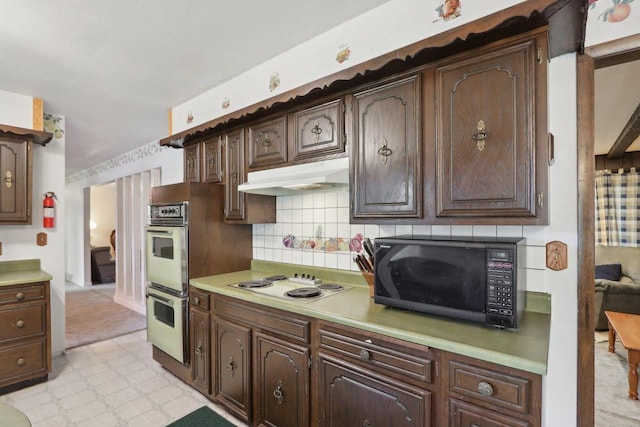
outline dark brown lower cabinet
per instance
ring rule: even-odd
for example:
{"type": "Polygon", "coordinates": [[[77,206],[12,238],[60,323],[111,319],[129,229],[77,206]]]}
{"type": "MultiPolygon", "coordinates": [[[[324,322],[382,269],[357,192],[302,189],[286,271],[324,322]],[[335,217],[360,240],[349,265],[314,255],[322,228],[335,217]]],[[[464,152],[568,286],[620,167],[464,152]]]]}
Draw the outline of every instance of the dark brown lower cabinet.
{"type": "Polygon", "coordinates": [[[319,366],[319,394],[320,426],[398,426],[431,426],[431,392],[399,382],[367,370],[323,356],[321,356],[319,366]]]}
{"type": "Polygon", "coordinates": [[[392,426],[536,427],[541,425],[542,379],[540,375],[360,329],[203,291],[191,288],[191,329],[192,385],[241,420],[252,426],[287,427],[355,426],[359,427],[392,426]]]}
{"type": "Polygon", "coordinates": [[[237,417],[250,423],[252,398],[251,393],[251,332],[249,328],[217,317],[214,322],[215,354],[213,361],[215,368],[215,399],[237,417]]]}
{"type": "Polygon", "coordinates": [[[310,348],[290,343],[258,332],[255,336],[255,352],[256,356],[255,373],[256,408],[255,415],[256,424],[262,426],[296,427],[309,426],[310,398],[310,348]]]}
{"type": "Polygon", "coordinates": [[[205,395],[211,394],[210,384],[210,317],[209,313],[200,311],[191,307],[189,323],[190,331],[190,336],[192,344],[191,359],[192,376],[193,386],[205,395]]]}

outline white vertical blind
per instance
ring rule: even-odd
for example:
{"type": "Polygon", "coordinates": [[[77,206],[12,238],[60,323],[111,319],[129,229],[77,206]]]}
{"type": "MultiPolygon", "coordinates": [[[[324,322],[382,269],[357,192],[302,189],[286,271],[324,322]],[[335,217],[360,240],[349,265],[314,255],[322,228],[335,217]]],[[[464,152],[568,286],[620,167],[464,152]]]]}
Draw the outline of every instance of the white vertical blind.
{"type": "Polygon", "coordinates": [[[116,244],[116,289],[114,300],[119,303],[144,314],[145,310],[146,267],[145,254],[145,227],[147,220],[147,208],[150,198],[151,188],[161,184],[160,167],[150,170],[117,179],[116,184],[117,193],[116,244]]]}

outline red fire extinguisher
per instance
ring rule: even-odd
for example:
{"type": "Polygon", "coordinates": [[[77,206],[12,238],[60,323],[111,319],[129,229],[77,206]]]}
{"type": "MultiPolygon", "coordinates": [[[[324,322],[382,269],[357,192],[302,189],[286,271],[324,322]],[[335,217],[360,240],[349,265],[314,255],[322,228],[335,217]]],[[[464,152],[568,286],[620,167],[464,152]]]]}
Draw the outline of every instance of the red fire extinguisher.
{"type": "Polygon", "coordinates": [[[55,211],[54,198],[58,199],[57,198],[54,192],[47,192],[43,201],[43,224],[44,228],[53,228],[55,224],[55,211]]]}

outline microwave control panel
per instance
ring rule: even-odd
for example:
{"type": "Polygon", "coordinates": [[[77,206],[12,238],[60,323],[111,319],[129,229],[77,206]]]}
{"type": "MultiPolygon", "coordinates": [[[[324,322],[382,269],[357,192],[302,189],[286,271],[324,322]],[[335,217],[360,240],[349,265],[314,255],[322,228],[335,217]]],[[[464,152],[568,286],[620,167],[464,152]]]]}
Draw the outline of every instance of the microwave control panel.
{"type": "Polygon", "coordinates": [[[487,314],[495,315],[512,316],[514,313],[514,299],[516,299],[514,281],[514,251],[507,249],[488,249],[487,254],[487,314]]]}

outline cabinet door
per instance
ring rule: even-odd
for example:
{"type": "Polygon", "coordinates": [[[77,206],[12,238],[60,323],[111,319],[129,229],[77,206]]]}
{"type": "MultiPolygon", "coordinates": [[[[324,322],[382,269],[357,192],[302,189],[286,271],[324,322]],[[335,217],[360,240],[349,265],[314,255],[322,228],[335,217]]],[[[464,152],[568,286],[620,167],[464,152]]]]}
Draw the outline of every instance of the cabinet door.
{"type": "Polygon", "coordinates": [[[0,137],[0,222],[5,222],[27,224],[31,224],[31,142],[27,140],[22,140],[0,137]]]}
{"type": "Polygon", "coordinates": [[[189,322],[191,342],[190,348],[192,349],[191,357],[192,379],[193,386],[206,395],[210,395],[210,336],[211,332],[210,325],[210,318],[209,314],[198,310],[191,309],[189,322]]]}
{"type": "Polygon", "coordinates": [[[394,381],[379,375],[321,356],[319,370],[319,391],[320,425],[331,426],[392,426],[396,427],[405,426],[431,426],[431,392],[414,387],[404,385],[400,382],[394,381]]]}
{"type": "Polygon", "coordinates": [[[246,422],[250,422],[251,408],[251,352],[250,341],[251,333],[250,329],[218,318],[214,321],[215,325],[214,333],[216,342],[216,354],[214,358],[215,372],[214,378],[215,384],[215,399],[235,415],[246,422]]]}
{"type": "Polygon", "coordinates": [[[354,95],[354,116],[358,122],[354,128],[356,144],[352,154],[353,159],[352,196],[353,204],[351,220],[387,218],[418,218],[422,217],[421,150],[419,125],[420,96],[420,82],[416,75],[363,92],[354,95]]]}
{"type": "Polygon", "coordinates": [[[257,332],[255,337],[256,371],[256,421],[262,425],[283,427],[304,426],[309,426],[309,412],[310,352],[309,348],[292,344],[257,332]]]}
{"type": "Polygon", "coordinates": [[[286,117],[281,117],[264,123],[253,125],[248,128],[248,149],[249,153],[248,164],[249,168],[273,165],[286,162],[287,158],[287,124],[286,117]]]}
{"type": "Polygon", "coordinates": [[[218,135],[206,139],[202,143],[202,153],[203,157],[202,162],[202,171],[201,175],[202,181],[207,182],[219,183],[223,181],[222,172],[223,174],[223,166],[222,137],[218,135]]]}
{"type": "Polygon", "coordinates": [[[343,102],[341,99],[327,103],[297,112],[294,115],[295,138],[294,145],[294,161],[309,158],[342,153],[344,152],[344,115],[343,102]]]}
{"type": "Polygon", "coordinates": [[[225,136],[225,186],[226,190],[225,205],[225,219],[236,220],[245,220],[245,194],[238,191],[238,185],[245,180],[244,153],[244,129],[240,129],[225,136]]]}
{"type": "Polygon", "coordinates": [[[190,145],[184,148],[184,182],[200,182],[200,143],[195,143],[197,144],[190,145]]]}
{"type": "MultiPolygon", "coordinates": [[[[435,71],[437,131],[436,140],[437,199],[436,216],[444,217],[535,217],[537,200],[542,204],[543,195],[536,186],[536,120],[545,120],[536,108],[537,103],[546,103],[546,83],[538,78],[546,75],[546,60],[537,60],[537,40],[531,39],[502,48],[473,54],[438,67],[435,71]]],[[[541,145],[546,145],[546,132],[539,132],[541,138],[541,145]]],[[[543,166],[547,161],[545,156],[537,160],[543,166]]]]}

